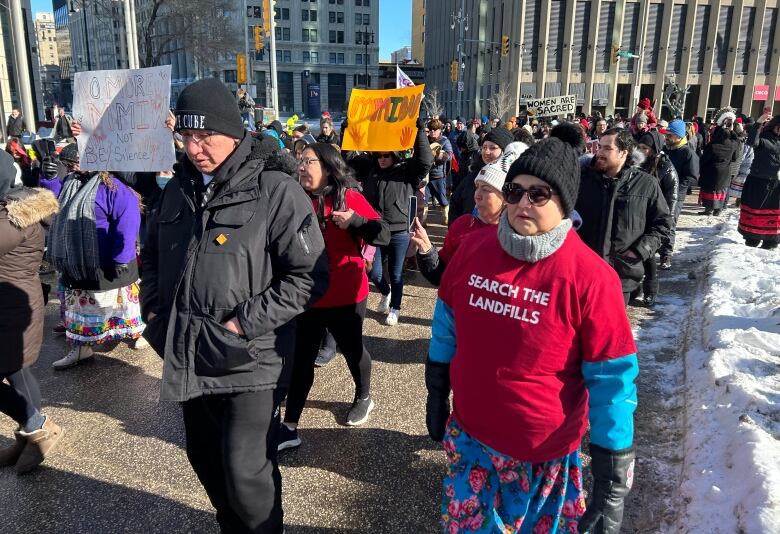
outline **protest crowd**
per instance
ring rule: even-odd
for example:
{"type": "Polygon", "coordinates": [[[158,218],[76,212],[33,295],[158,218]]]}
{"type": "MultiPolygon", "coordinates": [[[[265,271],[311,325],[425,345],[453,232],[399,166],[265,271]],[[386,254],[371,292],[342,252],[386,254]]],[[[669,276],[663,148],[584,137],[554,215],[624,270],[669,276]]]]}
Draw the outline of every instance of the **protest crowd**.
{"type": "MultiPolygon", "coordinates": [[[[637,351],[626,311],[627,306],[653,307],[662,288],[658,271],[674,269],[675,229],[686,196],[697,190],[702,216],[719,217],[736,208],[745,246],[776,250],[780,241],[780,116],[747,117],[725,107],[710,120],[661,120],[645,98],[630,117],[593,115],[493,118],[411,117],[412,133],[382,150],[353,149],[363,123],[348,118],[338,127],[327,113],[320,119],[317,137],[306,125],[288,128],[278,121],[254,124],[251,98],[242,90],[237,96],[217,79],[203,79],[185,88],[165,121],[176,156],[174,167],[147,172],[85,171],[80,168],[81,124],[62,115],[55,129],[58,139],[70,140],[61,150],[45,138],[28,148],[14,138],[0,154],[0,345],[0,411],[18,424],[11,447],[0,450],[0,465],[27,474],[54,453],[68,426],[47,416],[33,369],[43,341],[43,315],[50,294],[59,298],[60,321],[52,334],[65,336],[71,349],[52,365],[63,372],[95,356],[95,346],[124,339],[139,350],[150,346],[163,360],[160,400],[179,403],[186,433],[186,456],[211,501],[222,532],[283,533],[282,487],[277,455],[300,446],[307,430],[299,425],[318,368],[342,353],[355,386],[346,426],[364,425],[376,404],[371,394],[372,358],[362,339],[369,292],[376,291],[387,329],[404,323],[404,277],[414,269],[438,290],[425,365],[425,422],[431,439],[440,443],[448,463],[441,485],[441,532],[571,532],[618,533],[634,470],[637,351]],[[448,227],[442,248],[434,246],[427,230],[433,214],[448,227]],[[593,488],[585,495],[581,452],[586,431],[593,488]],[[56,273],[57,287],[40,282],[47,266],[56,273]]],[[[19,113],[15,110],[7,131],[15,135],[19,113]]]]}

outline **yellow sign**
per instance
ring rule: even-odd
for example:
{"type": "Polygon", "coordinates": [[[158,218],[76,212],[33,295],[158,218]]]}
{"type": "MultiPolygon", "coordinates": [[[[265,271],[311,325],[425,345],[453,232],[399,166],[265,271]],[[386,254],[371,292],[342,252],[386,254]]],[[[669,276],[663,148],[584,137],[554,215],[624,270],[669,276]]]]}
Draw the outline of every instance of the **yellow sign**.
{"type": "Polygon", "coordinates": [[[246,76],[247,72],[246,58],[245,54],[241,53],[236,55],[237,77],[237,84],[246,84],[247,82],[246,76]]]}
{"type": "Polygon", "coordinates": [[[418,120],[425,84],[405,88],[381,90],[352,89],[348,110],[348,129],[343,133],[342,150],[373,151],[392,151],[407,150],[413,146],[417,133],[416,121],[418,120]]]}

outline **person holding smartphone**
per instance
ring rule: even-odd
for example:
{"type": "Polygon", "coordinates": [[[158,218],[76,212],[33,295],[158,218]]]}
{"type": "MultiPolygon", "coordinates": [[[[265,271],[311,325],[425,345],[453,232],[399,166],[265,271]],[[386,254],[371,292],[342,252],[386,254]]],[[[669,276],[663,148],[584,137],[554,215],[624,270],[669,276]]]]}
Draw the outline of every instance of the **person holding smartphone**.
{"type": "Polygon", "coordinates": [[[355,385],[354,399],[346,419],[346,425],[356,426],[366,422],[374,406],[370,393],[371,358],[363,343],[362,330],[369,290],[362,252],[365,243],[377,246],[386,245],[391,239],[388,225],[357,190],[358,184],[336,147],[326,143],[315,143],[305,148],[298,163],[299,181],[309,196],[324,238],[330,273],[329,286],[323,297],[297,318],[295,352],[284,418],[279,434],[278,450],[297,447],[301,442],[297,431],[298,423],[314,379],[315,361],[326,329],[331,333],[345,357],[355,385]]]}
{"type": "MultiPolygon", "coordinates": [[[[387,314],[385,324],[392,327],[398,323],[401,308],[404,282],[403,270],[406,253],[410,242],[410,236],[408,222],[408,198],[415,195],[435,162],[425,130],[425,122],[418,118],[417,125],[418,130],[413,149],[413,155],[407,159],[403,159],[398,151],[387,151],[348,155],[348,160],[363,188],[363,195],[388,225],[391,233],[390,242],[386,245],[377,248],[372,270],[369,274],[369,278],[380,290],[382,296],[376,312],[387,314]],[[389,283],[385,276],[382,262],[387,259],[389,283]]],[[[341,127],[346,130],[346,120],[341,127]]]]}

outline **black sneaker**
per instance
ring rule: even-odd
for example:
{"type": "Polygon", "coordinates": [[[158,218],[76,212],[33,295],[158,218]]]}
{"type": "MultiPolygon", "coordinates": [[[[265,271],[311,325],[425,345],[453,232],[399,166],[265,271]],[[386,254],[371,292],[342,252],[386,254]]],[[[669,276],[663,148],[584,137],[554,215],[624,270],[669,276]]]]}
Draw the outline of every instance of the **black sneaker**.
{"type": "Polygon", "coordinates": [[[324,349],[320,349],[317,357],[315,360],[315,367],[323,367],[330,363],[334,359],[336,355],[336,351],[334,349],[333,351],[324,349]]]}
{"type": "Polygon", "coordinates": [[[357,426],[365,423],[368,419],[371,412],[375,406],[373,401],[370,396],[363,399],[355,399],[348,413],[346,424],[349,426],[357,426]]]}
{"type": "Polygon", "coordinates": [[[298,436],[297,428],[294,430],[290,429],[289,427],[282,423],[279,430],[277,450],[280,451],[287,449],[296,448],[301,445],[301,440],[298,436]]]}

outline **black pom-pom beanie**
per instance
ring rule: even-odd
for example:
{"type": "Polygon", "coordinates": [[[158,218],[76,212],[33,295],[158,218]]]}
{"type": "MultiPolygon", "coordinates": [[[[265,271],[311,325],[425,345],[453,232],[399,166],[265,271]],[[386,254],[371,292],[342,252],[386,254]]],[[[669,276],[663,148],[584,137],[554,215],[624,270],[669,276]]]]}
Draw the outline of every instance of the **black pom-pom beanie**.
{"type": "Polygon", "coordinates": [[[528,148],[511,166],[506,176],[506,182],[511,182],[514,177],[521,174],[535,176],[548,183],[560,196],[566,217],[573,211],[578,197],[580,181],[580,167],[579,163],[581,136],[579,140],[568,129],[568,125],[560,125],[552,129],[549,137],[538,142],[528,148]]]}

